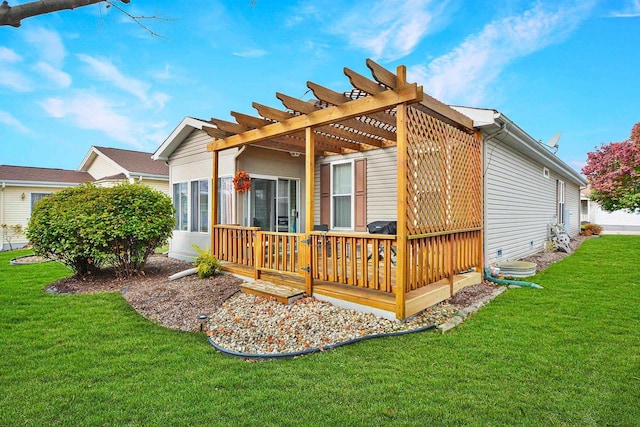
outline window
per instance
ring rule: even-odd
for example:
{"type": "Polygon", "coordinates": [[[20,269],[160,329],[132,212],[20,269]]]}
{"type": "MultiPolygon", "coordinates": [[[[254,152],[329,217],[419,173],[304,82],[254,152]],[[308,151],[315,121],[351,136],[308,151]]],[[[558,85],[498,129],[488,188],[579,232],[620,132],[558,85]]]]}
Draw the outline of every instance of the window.
{"type": "Polygon", "coordinates": [[[176,220],[175,230],[179,230],[188,231],[188,189],[187,191],[188,183],[186,182],[173,184],[173,200],[175,211],[174,215],[176,220]]]}
{"type": "Polygon", "coordinates": [[[234,190],[232,181],[232,177],[220,177],[218,180],[218,213],[217,224],[232,224],[235,222],[233,218],[233,198],[234,190]]]}
{"type": "Polygon", "coordinates": [[[347,229],[361,231],[366,231],[367,215],[367,163],[365,157],[351,161],[320,164],[320,224],[339,229],[347,229]]]}
{"type": "Polygon", "coordinates": [[[332,164],[331,187],[332,218],[331,216],[332,228],[342,228],[353,229],[352,215],[353,193],[353,162],[332,164]]]}
{"type": "Polygon", "coordinates": [[[191,231],[196,232],[208,232],[208,184],[208,180],[204,179],[191,182],[191,231]]]}
{"type": "Polygon", "coordinates": [[[558,180],[557,183],[557,223],[565,225],[565,182],[558,180]]]}
{"type": "Polygon", "coordinates": [[[30,207],[32,211],[35,204],[35,203],[50,195],[52,193],[31,193],[31,200],[30,207]]]}

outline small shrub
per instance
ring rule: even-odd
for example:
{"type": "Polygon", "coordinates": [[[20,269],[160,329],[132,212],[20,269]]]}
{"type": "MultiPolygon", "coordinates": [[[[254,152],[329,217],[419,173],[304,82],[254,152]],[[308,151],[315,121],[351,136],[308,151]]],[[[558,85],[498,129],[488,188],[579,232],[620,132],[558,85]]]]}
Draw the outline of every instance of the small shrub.
{"type": "Polygon", "coordinates": [[[221,263],[215,256],[211,255],[209,250],[204,250],[194,243],[192,246],[196,252],[199,254],[194,263],[194,265],[197,269],[198,277],[202,278],[206,278],[210,277],[214,275],[219,271],[221,267],[221,263]]]}
{"type": "MultiPolygon", "coordinates": [[[[10,250],[13,250],[12,239],[24,233],[23,226],[20,224],[15,224],[11,225],[3,224],[0,227],[3,231],[5,239],[9,245],[10,250]]],[[[0,250],[2,246],[0,243],[0,250]]]]}
{"type": "Polygon", "coordinates": [[[598,235],[602,232],[603,228],[601,225],[591,223],[581,224],[581,229],[580,234],[585,236],[598,235]]]}

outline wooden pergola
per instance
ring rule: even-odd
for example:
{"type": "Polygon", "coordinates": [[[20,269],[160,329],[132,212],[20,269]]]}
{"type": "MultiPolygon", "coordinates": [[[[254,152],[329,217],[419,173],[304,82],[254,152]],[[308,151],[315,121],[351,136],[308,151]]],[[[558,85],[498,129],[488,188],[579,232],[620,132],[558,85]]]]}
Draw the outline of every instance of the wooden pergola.
{"type": "MultiPolygon", "coordinates": [[[[354,88],[348,92],[340,93],[308,81],[307,86],[317,98],[312,101],[304,101],[279,93],[275,94],[286,110],[253,103],[258,117],[231,111],[236,123],[212,118],[214,126],[203,128],[213,139],[206,149],[213,152],[213,181],[218,180],[218,153],[223,150],[249,145],[304,154],[306,175],[304,213],[306,226],[304,244],[313,238],[315,164],[316,156],[354,153],[394,146],[397,150],[397,261],[394,290],[396,318],[406,318],[405,295],[416,287],[408,282],[423,280],[419,264],[428,262],[429,242],[416,240],[474,232],[473,238],[464,244],[472,248],[464,267],[482,268],[482,191],[480,138],[473,128],[472,120],[424,93],[422,87],[406,81],[406,67],[399,66],[395,74],[369,59],[365,62],[372,75],[372,80],[344,67],[344,73],[354,88]],[[424,200],[424,194],[435,186],[441,186],[437,202],[424,200]],[[452,179],[455,167],[464,171],[460,178],[452,179]],[[445,151],[434,163],[429,153],[445,151]],[[471,201],[463,200],[466,192],[471,201]],[[429,202],[429,207],[423,209],[422,204],[429,202]]],[[[216,225],[218,202],[217,186],[213,185],[212,202],[212,230],[216,225]]],[[[310,267],[304,275],[305,289],[309,296],[313,294],[314,278],[310,267]]],[[[453,281],[455,252],[452,248],[448,256],[450,271],[443,276],[453,281]]],[[[305,253],[308,263],[314,259],[309,248],[305,253]]],[[[427,276],[425,280],[438,279],[442,274],[427,276]]],[[[212,249],[216,245],[212,232],[212,249]]]]}

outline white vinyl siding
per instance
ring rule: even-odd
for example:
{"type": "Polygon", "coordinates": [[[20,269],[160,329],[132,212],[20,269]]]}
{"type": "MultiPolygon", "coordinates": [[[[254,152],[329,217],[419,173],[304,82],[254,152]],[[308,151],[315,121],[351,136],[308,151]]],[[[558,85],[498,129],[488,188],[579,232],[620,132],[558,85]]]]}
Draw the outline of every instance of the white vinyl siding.
{"type": "MultiPolygon", "coordinates": [[[[542,173],[543,167],[497,140],[491,140],[485,144],[484,160],[485,168],[485,214],[486,254],[485,265],[519,259],[531,255],[544,249],[544,244],[548,237],[548,224],[555,222],[558,207],[557,200],[557,180],[564,180],[552,169],[549,178],[545,178],[542,173]]],[[[565,181],[565,211],[569,216],[564,220],[569,222],[569,235],[574,236],[579,232],[579,187],[571,182],[565,181]]]]}
{"type": "Polygon", "coordinates": [[[86,170],[89,173],[97,180],[108,177],[123,173],[123,169],[119,167],[114,163],[112,161],[108,160],[100,155],[98,155],[91,163],[86,170]]]}
{"type": "MultiPolygon", "coordinates": [[[[195,128],[169,157],[170,180],[172,184],[183,182],[187,183],[208,177],[212,177],[212,153],[207,151],[207,144],[211,142],[211,137],[205,132],[195,128]]],[[[191,232],[189,227],[186,231],[174,232],[169,245],[169,256],[192,261],[197,256],[191,244],[196,244],[203,249],[211,245],[209,232],[191,232]]],[[[238,149],[232,149],[219,152],[219,176],[232,176],[235,172],[235,156],[238,149]]],[[[211,220],[209,214],[207,221],[207,231],[211,220]]],[[[229,219],[228,223],[235,223],[235,219],[229,219]]],[[[212,189],[210,185],[209,194],[212,189]]]]}

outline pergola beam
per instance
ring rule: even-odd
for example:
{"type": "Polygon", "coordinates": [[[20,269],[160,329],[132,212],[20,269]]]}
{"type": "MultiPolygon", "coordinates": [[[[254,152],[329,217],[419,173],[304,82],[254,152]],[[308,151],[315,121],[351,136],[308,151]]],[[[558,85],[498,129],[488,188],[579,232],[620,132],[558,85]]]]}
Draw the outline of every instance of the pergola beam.
{"type": "Polygon", "coordinates": [[[207,147],[208,151],[221,150],[299,132],[307,127],[316,127],[338,122],[391,108],[401,103],[415,103],[421,101],[423,96],[422,87],[413,83],[404,85],[394,90],[388,90],[380,92],[374,95],[347,102],[343,104],[315,111],[304,115],[292,117],[286,120],[268,125],[258,129],[249,130],[245,132],[212,142],[207,147]]]}

